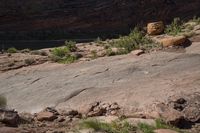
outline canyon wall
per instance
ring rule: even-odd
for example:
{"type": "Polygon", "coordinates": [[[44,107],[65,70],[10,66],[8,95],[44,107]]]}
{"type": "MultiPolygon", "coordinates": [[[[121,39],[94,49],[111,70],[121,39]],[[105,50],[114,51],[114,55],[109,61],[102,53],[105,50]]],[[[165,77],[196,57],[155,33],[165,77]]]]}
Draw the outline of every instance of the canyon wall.
{"type": "Polygon", "coordinates": [[[162,20],[166,22],[170,22],[174,17],[179,17],[183,19],[190,19],[194,16],[200,16],[200,0],[1,0],[0,5],[0,40],[34,40],[32,39],[41,40],[71,38],[94,38],[98,36],[105,37],[115,36],[116,35],[126,33],[132,28],[136,25],[141,25],[151,21],[162,20]]]}

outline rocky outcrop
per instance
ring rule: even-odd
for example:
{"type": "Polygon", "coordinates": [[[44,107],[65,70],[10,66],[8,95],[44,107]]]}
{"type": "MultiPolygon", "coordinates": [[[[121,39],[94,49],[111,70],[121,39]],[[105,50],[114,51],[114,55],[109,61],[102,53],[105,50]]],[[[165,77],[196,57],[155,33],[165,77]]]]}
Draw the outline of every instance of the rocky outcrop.
{"type": "Polygon", "coordinates": [[[1,16],[0,25],[0,39],[50,39],[73,38],[71,37],[80,38],[88,38],[95,37],[100,35],[103,37],[120,33],[124,33],[128,31],[137,24],[155,21],[162,20],[166,22],[177,16],[185,19],[194,17],[194,15],[199,16],[200,14],[199,8],[200,4],[199,0],[179,0],[114,0],[72,0],[74,1],[68,0],[21,0],[20,2],[16,0],[2,0],[0,4],[0,18],[1,16]]]}

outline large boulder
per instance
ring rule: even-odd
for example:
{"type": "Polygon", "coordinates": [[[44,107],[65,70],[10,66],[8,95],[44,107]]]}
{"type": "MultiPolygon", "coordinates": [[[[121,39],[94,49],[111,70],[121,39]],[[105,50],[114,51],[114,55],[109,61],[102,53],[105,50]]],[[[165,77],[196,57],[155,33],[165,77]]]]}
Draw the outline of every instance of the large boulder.
{"type": "Polygon", "coordinates": [[[200,95],[199,93],[196,93],[192,94],[176,96],[173,96],[169,98],[169,106],[178,111],[182,113],[183,115],[184,113],[184,119],[190,122],[198,122],[200,119],[200,95]]]}
{"type": "Polygon", "coordinates": [[[147,33],[150,35],[158,35],[164,32],[164,23],[161,21],[157,22],[148,23],[147,28],[147,33]]]}
{"type": "Polygon", "coordinates": [[[171,37],[166,37],[162,39],[160,39],[157,41],[165,47],[173,46],[182,45],[186,42],[187,38],[184,36],[169,36],[171,37]]]}

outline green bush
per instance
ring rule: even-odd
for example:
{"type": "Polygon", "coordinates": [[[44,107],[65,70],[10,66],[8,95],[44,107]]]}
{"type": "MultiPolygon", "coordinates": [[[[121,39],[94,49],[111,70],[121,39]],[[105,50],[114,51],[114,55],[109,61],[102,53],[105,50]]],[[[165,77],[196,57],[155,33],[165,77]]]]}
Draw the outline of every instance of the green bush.
{"type": "Polygon", "coordinates": [[[100,131],[108,133],[127,133],[134,132],[138,129],[137,128],[133,126],[126,122],[122,123],[118,122],[106,123],[93,120],[86,120],[88,121],[84,121],[81,123],[81,127],[86,128],[91,128],[95,130],[96,131],[100,131]]]}
{"type": "Polygon", "coordinates": [[[21,53],[29,53],[31,50],[27,48],[22,50],[21,49],[21,53]]]}
{"type": "Polygon", "coordinates": [[[147,49],[147,46],[149,46],[144,44],[153,44],[153,41],[145,36],[144,33],[143,33],[139,30],[140,29],[136,27],[132,32],[131,30],[131,33],[127,36],[120,37],[118,40],[114,41],[111,43],[111,47],[123,48],[122,49],[122,51],[124,51],[119,53],[123,53],[125,54],[130,52],[135,49],[147,49]]]}
{"type": "Polygon", "coordinates": [[[78,59],[78,57],[70,54],[70,53],[67,47],[63,47],[65,48],[56,48],[52,50],[52,55],[50,56],[52,61],[65,64],[68,63],[72,63],[78,59]]]}
{"type": "Polygon", "coordinates": [[[7,51],[9,53],[17,53],[18,51],[16,48],[12,47],[10,48],[8,48],[7,51]]]}
{"type": "Polygon", "coordinates": [[[48,56],[47,52],[42,50],[41,51],[37,50],[34,51],[32,51],[31,54],[34,55],[35,55],[48,56]]]}
{"type": "Polygon", "coordinates": [[[68,55],[58,61],[60,63],[66,64],[75,62],[78,58],[72,55],[68,55]]]}
{"type": "Polygon", "coordinates": [[[98,36],[94,42],[97,44],[102,44],[102,39],[99,37],[98,36]]]}
{"type": "Polygon", "coordinates": [[[61,47],[59,48],[54,48],[52,51],[52,53],[54,56],[61,57],[61,58],[67,56],[65,55],[69,54],[70,51],[69,50],[67,47],[61,47]]]}
{"type": "Polygon", "coordinates": [[[5,97],[1,95],[0,96],[0,108],[5,108],[7,105],[7,101],[6,97],[5,97]]]}
{"type": "Polygon", "coordinates": [[[194,16],[192,20],[194,22],[198,24],[200,24],[200,17],[194,16]]]}
{"type": "Polygon", "coordinates": [[[109,56],[113,56],[117,54],[113,51],[111,50],[113,49],[109,48],[106,50],[106,55],[109,56]]]}
{"type": "Polygon", "coordinates": [[[35,59],[31,58],[23,60],[25,61],[25,64],[30,65],[34,64],[36,62],[35,59]]]}
{"type": "Polygon", "coordinates": [[[173,36],[177,35],[182,32],[183,24],[183,22],[179,19],[181,18],[174,18],[173,22],[169,25],[166,27],[165,32],[166,34],[173,35],[173,36]]]}
{"type": "Polygon", "coordinates": [[[92,59],[94,59],[98,58],[97,51],[95,50],[93,50],[91,51],[92,59]]]}
{"type": "Polygon", "coordinates": [[[77,50],[76,43],[77,42],[71,41],[65,41],[65,45],[67,49],[71,52],[75,52],[77,50]]]}

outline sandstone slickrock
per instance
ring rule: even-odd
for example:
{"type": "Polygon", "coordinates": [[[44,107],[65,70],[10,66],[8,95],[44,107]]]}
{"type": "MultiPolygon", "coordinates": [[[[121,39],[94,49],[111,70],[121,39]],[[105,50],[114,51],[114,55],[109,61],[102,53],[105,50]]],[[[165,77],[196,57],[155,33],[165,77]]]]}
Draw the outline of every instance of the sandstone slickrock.
{"type": "Polygon", "coordinates": [[[157,22],[148,23],[147,28],[147,33],[150,35],[158,35],[164,32],[164,23],[161,21],[157,22]]]}

